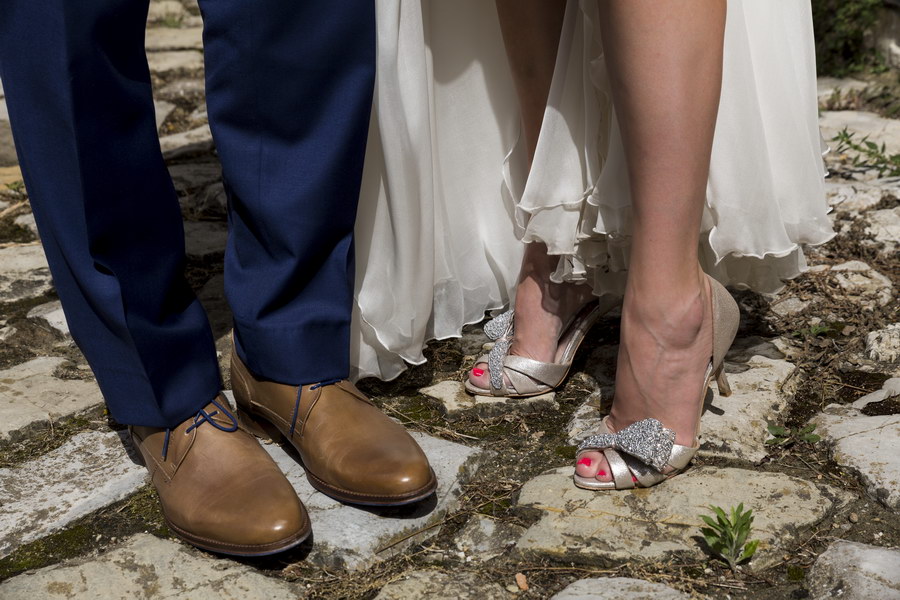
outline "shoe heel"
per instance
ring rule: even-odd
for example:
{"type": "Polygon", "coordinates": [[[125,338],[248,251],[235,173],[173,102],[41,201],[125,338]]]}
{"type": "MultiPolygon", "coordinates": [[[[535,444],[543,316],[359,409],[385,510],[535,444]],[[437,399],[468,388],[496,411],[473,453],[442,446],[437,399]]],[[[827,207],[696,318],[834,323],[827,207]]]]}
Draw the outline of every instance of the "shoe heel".
{"type": "Polygon", "coordinates": [[[715,374],[715,378],[718,390],[720,396],[724,397],[728,397],[732,395],[732,390],[724,369],[724,362],[718,369],[715,374]]]}

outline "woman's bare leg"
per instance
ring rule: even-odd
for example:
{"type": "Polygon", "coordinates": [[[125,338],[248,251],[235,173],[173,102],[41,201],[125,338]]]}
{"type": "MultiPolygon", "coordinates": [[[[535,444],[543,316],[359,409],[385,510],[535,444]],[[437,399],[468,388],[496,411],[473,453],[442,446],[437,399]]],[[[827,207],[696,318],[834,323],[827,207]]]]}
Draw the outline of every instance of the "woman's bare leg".
{"type": "MultiPolygon", "coordinates": [[[[721,85],[722,58],[726,4],[724,0],[683,0],[676,3],[651,0],[600,0],[601,32],[615,105],[624,143],[632,193],[633,239],[623,309],[615,395],[609,421],[615,431],[641,419],[653,416],[676,432],[676,443],[690,446],[694,443],[703,377],[712,353],[712,327],[709,289],[698,263],[698,241],[721,85]]],[[[578,475],[608,481],[612,479],[603,456],[597,452],[583,453],[576,468],[578,475]]]]}
{"type": "MultiPolygon", "coordinates": [[[[565,9],[566,0],[496,0],[501,28],[509,62],[516,88],[522,116],[523,140],[526,146],[529,168],[534,156],[554,70],[565,9]]],[[[588,286],[561,285],[550,282],[550,277],[560,257],[548,256],[545,244],[529,243],[526,248],[516,294],[516,338],[510,353],[543,361],[552,361],[557,348],[557,339],[564,319],[575,313],[591,296],[588,286]]],[[[480,363],[470,372],[470,382],[485,389],[489,386],[489,375],[486,364],[480,363]]]]}

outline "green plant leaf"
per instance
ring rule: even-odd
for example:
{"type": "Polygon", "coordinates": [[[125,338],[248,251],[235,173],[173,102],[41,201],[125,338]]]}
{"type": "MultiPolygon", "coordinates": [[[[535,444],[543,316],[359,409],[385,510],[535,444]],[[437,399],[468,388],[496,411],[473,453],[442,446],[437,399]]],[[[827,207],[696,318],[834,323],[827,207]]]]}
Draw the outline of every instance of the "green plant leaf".
{"type": "Polygon", "coordinates": [[[744,547],[743,551],[738,559],[737,563],[743,562],[750,559],[755,553],[759,544],[759,540],[753,540],[749,542],[744,547]]]}
{"type": "Polygon", "coordinates": [[[802,436],[802,440],[809,443],[813,443],[817,442],[821,440],[821,436],[820,436],[816,434],[809,434],[802,436]]]}

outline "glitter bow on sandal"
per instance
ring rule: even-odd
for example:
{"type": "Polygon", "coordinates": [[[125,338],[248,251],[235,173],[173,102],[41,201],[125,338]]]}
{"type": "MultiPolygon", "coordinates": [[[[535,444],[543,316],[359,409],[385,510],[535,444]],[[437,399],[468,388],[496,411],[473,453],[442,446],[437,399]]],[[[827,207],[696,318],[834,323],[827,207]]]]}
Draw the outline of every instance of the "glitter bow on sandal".
{"type": "MultiPolygon", "coordinates": [[[[589,436],[582,441],[578,449],[577,462],[584,451],[599,451],[605,457],[612,475],[612,481],[601,481],[593,477],[584,477],[574,473],[573,478],[576,486],[587,489],[627,489],[652,486],[683,471],[688,465],[699,448],[699,439],[695,439],[692,447],[675,444],[675,432],[665,427],[657,419],[649,418],[638,421],[615,433],[610,430],[605,416],[596,434],[589,436]]],[[[721,284],[709,277],[712,305],[713,333],[713,349],[707,370],[697,417],[697,430],[699,435],[699,422],[702,412],[703,402],[712,379],[716,378],[719,395],[728,396],[732,393],[724,371],[724,357],[736,334],[739,322],[739,312],[736,302],[721,284]]]]}

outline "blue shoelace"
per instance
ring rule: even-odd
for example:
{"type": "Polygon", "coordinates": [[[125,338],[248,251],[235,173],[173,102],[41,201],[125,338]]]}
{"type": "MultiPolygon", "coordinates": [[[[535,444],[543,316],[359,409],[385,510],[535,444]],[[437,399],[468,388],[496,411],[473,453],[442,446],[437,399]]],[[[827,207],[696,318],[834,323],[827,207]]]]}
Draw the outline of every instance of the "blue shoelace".
{"type": "MultiPolygon", "coordinates": [[[[238,423],[236,417],[228,410],[219,403],[215,398],[211,402],[217,409],[208,414],[204,408],[199,410],[194,417],[193,422],[185,431],[185,435],[203,424],[208,422],[214,427],[224,432],[235,432],[238,428],[238,423]],[[231,421],[232,425],[227,427],[211,419],[221,412],[231,421]]],[[[167,428],[166,430],[162,454],[162,459],[166,461],[171,430],[167,428]]]]}

